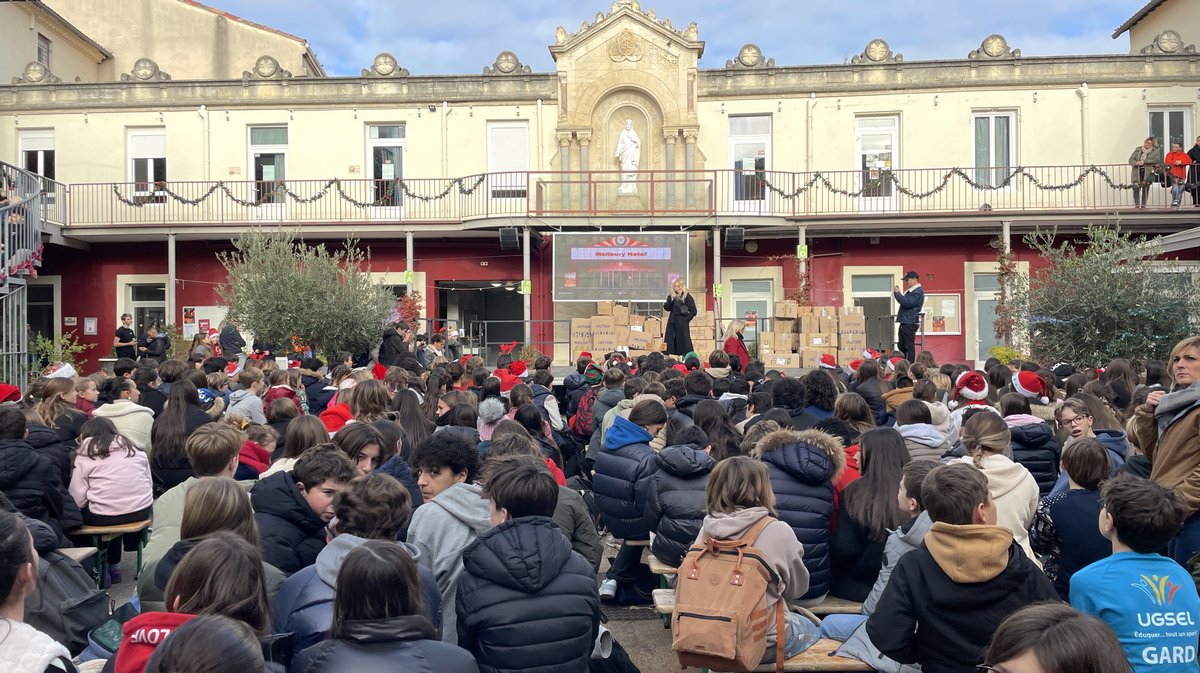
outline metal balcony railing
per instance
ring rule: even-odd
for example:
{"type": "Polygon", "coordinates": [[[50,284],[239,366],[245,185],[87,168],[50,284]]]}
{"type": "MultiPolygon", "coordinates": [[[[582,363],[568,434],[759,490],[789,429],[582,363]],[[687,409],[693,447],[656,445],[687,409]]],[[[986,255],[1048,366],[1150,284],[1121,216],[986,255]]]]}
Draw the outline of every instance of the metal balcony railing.
{"type": "Polygon", "coordinates": [[[42,254],[43,206],[43,184],[39,177],[16,166],[0,162],[0,382],[12,384],[24,390],[28,381],[31,362],[28,333],[26,279],[36,277],[42,254]]]}
{"type": "MultiPolygon", "coordinates": [[[[604,216],[758,216],[801,220],[835,217],[1023,212],[1089,212],[1114,210],[1132,206],[1131,169],[1125,164],[987,168],[935,168],[800,172],[743,170],[645,171],[629,174],[618,171],[540,171],[479,174],[456,178],[414,178],[398,180],[340,179],[306,180],[73,184],[64,190],[57,182],[47,194],[47,218],[74,227],[124,225],[190,225],[273,223],[389,224],[402,223],[450,224],[485,218],[604,216]]],[[[1168,206],[1168,189],[1151,188],[1151,206],[1168,206]]]]}

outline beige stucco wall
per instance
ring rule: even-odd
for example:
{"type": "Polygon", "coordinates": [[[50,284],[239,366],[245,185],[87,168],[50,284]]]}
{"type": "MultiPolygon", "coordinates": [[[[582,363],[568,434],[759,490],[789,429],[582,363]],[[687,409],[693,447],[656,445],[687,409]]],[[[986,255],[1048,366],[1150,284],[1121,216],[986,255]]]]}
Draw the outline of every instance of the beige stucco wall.
{"type": "Polygon", "coordinates": [[[123,0],[119,3],[103,0],[48,0],[48,5],[113,53],[116,73],[128,73],[138,58],[148,57],[156,61],[161,69],[176,79],[236,79],[252,68],[259,55],[274,56],[283,68],[298,76],[307,74],[303,59],[305,45],[300,41],[257,26],[231,19],[211,11],[175,0],[123,0]]]}
{"type": "Polygon", "coordinates": [[[1145,17],[1129,30],[1130,48],[1131,53],[1137,53],[1144,47],[1151,44],[1157,35],[1166,30],[1173,30],[1180,34],[1184,45],[1200,45],[1200,3],[1193,0],[1169,0],[1145,17]]]}
{"type": "Polygon", "coordinates": [[[7,85],[16,77],[21,76],[27,63],[37,60],[38,37],[39,33],[51,39],[51,73],[65,82],[94,82],[101,78],[101,66],[97,64],[101,57],[92,49],[84,49],[77,45],[78,38],[47,21],[35,8],[22,3],[6,2],[0,4],[0,83],[7,85]]]}

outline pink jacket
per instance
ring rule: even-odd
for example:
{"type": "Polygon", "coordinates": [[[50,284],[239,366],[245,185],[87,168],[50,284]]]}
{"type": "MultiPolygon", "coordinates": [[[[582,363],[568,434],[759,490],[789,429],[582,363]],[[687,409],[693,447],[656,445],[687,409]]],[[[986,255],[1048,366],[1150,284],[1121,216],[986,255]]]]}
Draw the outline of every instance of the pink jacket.
{"type": "Polygon", "coordinates": [[[124,446],[114,447],[107,458],[101,459],[90,458],[85,455],[86,439],[75,458],[69,490],[76,504],[81,508],[87,507],[92,514],[110,516],[127,514],[148,508],[153,504],[153,488],[148,458],[145,452],[135,449],[134,455],[129,456],[124,446]]]}

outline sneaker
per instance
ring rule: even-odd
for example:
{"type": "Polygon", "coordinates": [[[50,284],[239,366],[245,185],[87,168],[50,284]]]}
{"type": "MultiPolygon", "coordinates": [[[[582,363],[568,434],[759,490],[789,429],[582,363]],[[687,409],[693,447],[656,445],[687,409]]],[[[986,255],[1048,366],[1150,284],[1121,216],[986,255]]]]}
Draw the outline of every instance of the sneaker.
{"type": "Polygon", "coordinates": [[[1172,208],[1178,208],[1180,204],[1178,203],[1180,202],[1172,202],[1171,205],[1172,208]]]}
{"type": "Polygon", "coordinates": [[[617,581],[615,580],[609,579],[602,582],[599,590],[599,594],[602,600],[613,600],[615,597],[617,589],[617,581]]]}
{"type": "Polygon", "coordinates": [[[119,566],[113,566],[109,568],[108,573],[109,578],[112,584],[117,584],[121,583],[122,579],[122,575],[121,570],[119,566]]]}

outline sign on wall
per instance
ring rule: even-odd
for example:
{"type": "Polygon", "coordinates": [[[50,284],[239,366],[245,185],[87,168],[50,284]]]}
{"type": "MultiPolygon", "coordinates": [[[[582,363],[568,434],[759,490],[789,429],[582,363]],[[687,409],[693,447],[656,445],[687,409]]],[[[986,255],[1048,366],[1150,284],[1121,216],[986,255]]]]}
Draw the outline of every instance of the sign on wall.
{"type": "Polygon", "coordinates": [[[638,301],[663,301],[676,279],[688,283],[689,246],[687,233],[631,233],[581,234],[558,234],[553,237],[554,283],[553,293],[555,301],[596,301],[611,300],[638,301]]]}

